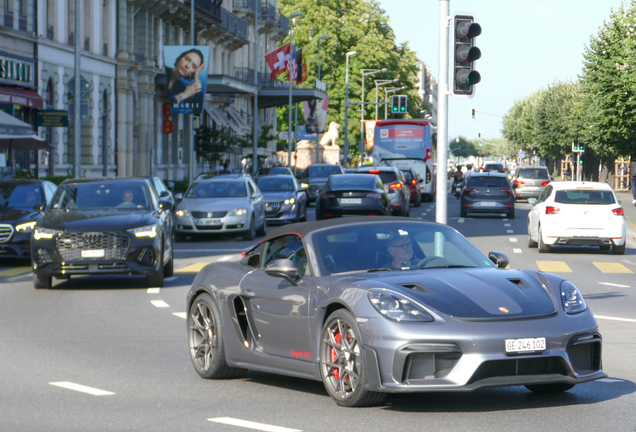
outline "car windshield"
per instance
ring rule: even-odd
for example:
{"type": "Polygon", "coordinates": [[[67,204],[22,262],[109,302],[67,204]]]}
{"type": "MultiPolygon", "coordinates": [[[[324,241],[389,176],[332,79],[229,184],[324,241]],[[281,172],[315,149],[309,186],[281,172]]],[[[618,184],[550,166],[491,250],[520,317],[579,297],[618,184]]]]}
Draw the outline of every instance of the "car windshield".
{"type": "Polygon", "coordinates": [[[247,195],[246,188],[244,182],[232,181],[206,181],[202,182],[193,183],[188,190],[184,198],[193,198],[197,199],[204,198],[225,198],[246,197],[247,195]]]}
{"type": "Polygon", "coordinates": [[[32,209],[34,205],[43,202],[42,195],[42,186],[39,184],[18,184],[11,182],[0,182],[0,207],[17,208],[25,208],[32,209]]]}
{"type": "Polygon", "coordinates": [[[500,164],[486,164],[484,169],[487,170],[503,170],[503,166],[500,164]]]}
{"type": "Polygon", "coordinates": [[[365,176],[345,174],[346,175],[342,175],[333,177],[330,181],[331,189],[334,190],[349,190],[358,188],[369,189],[376,189],[377,179],[372,175],[365,175],[365,176]]]}
{"type": "Polygon", "coordinates": [[[339,273],[357,272],[469,267],[491,267],[495,266],[484,255],[463,236],[451,228],[442,225],[418,222],[375,222],[353,224],[322,229],[313,233],[310,240],[316,251],[317,261],[323,275],[339,273]]]}
{"type": "Polygon", "coordinates": [[[502,188],[510,188],[509,184],[506,178],[499,177],[481,176],[472,176],[469,180],[467,187],[479,187],[502,188]]]}
{"type": "Polygon", "coordinates": [[[291,178],[277,177],[260,177],[257,182],[259,189],[263,192],[285,192],[294,190],[294,186],[293,182],[291,178]]]}
{"type": "Polygon", "coordinates": [[[272,168],[269,172],[270,175],[291,174],[290,173],[288,169],[289,168],[279,167],[274,167],[276,168],[272,168]]]}
{"type": "Polygon", "coordinates": [[[560,190],[555,192],[555,203],[572,204],[615,204],[615,199],[613,193],[610,191],[588,190],[560,190]]]}
{"type": "Polygon", "coordinates": [[[113,209],[124,210],[149,210],[151,203],[148,190],[143,183],[126,181],[97,181],[93,182],[62,184],[57,190],[50,207],[53,211],[92,210],[109,210],[113,209]]]}
{"type": "MultiPolygon", "coordinates": [[[[394,183],[398,181],[398,177],[396,173],[391,171],[385,171],[373,170],[373,174],[374,174],[378,175],[383,183],[383,184],[387,184],[394,183]]],[[[371,173],[371,171],[360,171],[359,174],[367,174],[371,173]]]]}
{"type": "Polygon", "coordinates": [[[340,166],[336,165],[330,165],[326,166],[310,166],[308,170],[309,176],[310,178],[321,177],[328,177],[335,174],[341,174],[341,170],[340,166]]]}
{"type": "Polygon", "coordinates": [[[549,179],[548,171],[545,169],[534,169],[526,168],[524,169],[520,169],[517,178],[535,179],[549,179]]]}
{"type": "Polygon", "coordinates": [[[402,173],[406,181],[409,183],[413,180],[413,176],[412,176],[411,172],[407,171],[402,171],[402,173]]]}

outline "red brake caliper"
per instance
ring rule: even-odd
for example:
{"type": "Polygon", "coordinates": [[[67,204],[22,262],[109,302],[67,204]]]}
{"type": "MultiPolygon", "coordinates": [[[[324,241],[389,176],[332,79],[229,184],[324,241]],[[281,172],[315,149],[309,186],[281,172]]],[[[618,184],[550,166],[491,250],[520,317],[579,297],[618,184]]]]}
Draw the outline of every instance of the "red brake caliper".
{"type": "MultiPolygon", "coordinates": [[[[331,362],[334,363],[338,364],[340,363],[335,360],[339,359],[335,349],[332,346],[331,351],[331,362]]],[[[339,332],[334,335],[334,339],[337,344],[340,345],[341,343],[341,336],[339,332]]],[[[334,367],[332,371],[333,374],[337,381],[338,379],[339,381],[339,369],[335,367],[334,367]]]]}

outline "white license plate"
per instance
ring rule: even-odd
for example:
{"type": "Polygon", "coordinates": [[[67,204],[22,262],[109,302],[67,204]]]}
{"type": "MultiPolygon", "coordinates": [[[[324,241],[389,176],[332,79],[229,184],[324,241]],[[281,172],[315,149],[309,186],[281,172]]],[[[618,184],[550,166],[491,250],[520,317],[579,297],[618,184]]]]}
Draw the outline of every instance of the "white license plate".
{"type": "Polygon", "coordinates": [[[198,224],[201,225],[221,225],[222,223],[223,222],[219,219],[206,218],[202,219],[199,219],[198,224]]]}
{"type": "Polygon", "coordinates": [[[340,199],[340,201],[341,204],[361,204],[362,202],[362,200],[358,198],[344,198],[340,199]]]}
{"type": "Polygon", "coordinates": [[[489,207],[496,206],[497,203],[496,202],[482,201],[484,202],[479,202],[479,205],[482,206],[489,207]]]}
{"type": "Polygon", "coordinates": [[[598,237],[600,233],[596,230],[576,230],[574,234],[574,236],[579,237],[598,237]]]}
{"type": "Polygon", "coordinates": [[[81,257],[84,258],[100,258],[105,256],[105,250],[101,249],[102,250],[82,250],[81,253],[81,257]]]}
{"type": "Polygon", "coordinates": [[[546,351],[546,339],[542,337],[543,338],[533,338],[511,339],[505,339],[505,353],[526,352],[546,351]]]}
{"type": "Polygon", "coordinates": [[[463,189],[460,187],[456,187],[455,190],[459,192],[463,189]]]}

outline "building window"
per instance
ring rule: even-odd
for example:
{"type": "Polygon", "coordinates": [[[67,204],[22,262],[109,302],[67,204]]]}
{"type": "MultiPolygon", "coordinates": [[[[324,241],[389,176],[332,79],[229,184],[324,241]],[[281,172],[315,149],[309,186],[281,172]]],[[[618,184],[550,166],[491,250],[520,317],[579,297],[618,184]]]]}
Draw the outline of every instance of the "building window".
{"type": "Polygon", "coordinates": [[[103,0],[102,8],[101,23],[102,27],[101,31],[102,39],[102,55],[108,56],[108,52],[110,35],[110,21],[109,6],[110,0],[103,0]]]}
{"type": "Polygon", "coordinates": [[[67,16],[68,22],[67,29],[68,27],[68,44],[72,46],[74,45],[75,25],[75,0],[68,0],[67,4],[68,8],[67,7],[68,12],[67,16]]]}

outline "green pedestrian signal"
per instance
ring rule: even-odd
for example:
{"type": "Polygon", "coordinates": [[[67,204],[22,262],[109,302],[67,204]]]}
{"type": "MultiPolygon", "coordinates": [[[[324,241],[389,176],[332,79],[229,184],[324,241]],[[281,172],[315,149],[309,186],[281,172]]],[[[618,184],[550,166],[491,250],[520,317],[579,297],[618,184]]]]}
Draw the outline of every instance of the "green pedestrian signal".
{"type": "Polygon", "coordinates": [[[401,95],[399,96],[400,100],[399,105],[400,113],[406,113],[407,109],[407,96],[405,95],[401,95]]]}
{"type": "Polygon", "coordinates": [[[400,100],[400,96],[396,95],[394,95],[392,101],[392,112],[394,113],[398,113],[399,111],[400,100]]]}

